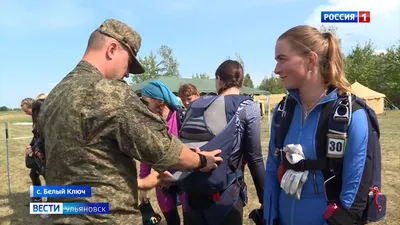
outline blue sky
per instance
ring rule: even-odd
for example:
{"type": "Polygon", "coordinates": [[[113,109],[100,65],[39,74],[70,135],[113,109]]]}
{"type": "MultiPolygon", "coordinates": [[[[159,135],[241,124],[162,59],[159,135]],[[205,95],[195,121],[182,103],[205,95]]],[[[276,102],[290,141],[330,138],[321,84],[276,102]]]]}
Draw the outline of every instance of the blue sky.
{"type": "Polygon", "coordinates": [[[74,0],[46,1],[17,0],[13,1],[1,0],[0,14],[1,46],[3,53],[0,59],[0,106],[17,107],[24,97],[33,97],[42,92],[48,93],[80,60],[85,49],[89,35],[95,29],[107,18],[114,18],[123,21],[139,32],[143,38],[139,56],[148,55],[151,50],[156,51],[162,44],[171,47],[180,64],[179,70],[182,77],[190,77],[194,73],[205,72],[212,76],[218,65],[228,57],[234,58],[236,53],[240,54],[244,62],[246,72],[250,74],[256,86],[263,78],[270,75],[275,66],[274,47],[277,37],[286,30],[296,25],[305,24],[320,27],[320,12],[327,10],[364,10],[371,11],[371,24],[336,24],[339,28],[338,34],[343,40],[343,50],[346,54],[357,42],[363,43],[370,38],[378,50],[384,49],[394,43],[400,38],[400,0],[246,0],[169,0],[135,1],[120,0],[112,1],[74,0]]]}

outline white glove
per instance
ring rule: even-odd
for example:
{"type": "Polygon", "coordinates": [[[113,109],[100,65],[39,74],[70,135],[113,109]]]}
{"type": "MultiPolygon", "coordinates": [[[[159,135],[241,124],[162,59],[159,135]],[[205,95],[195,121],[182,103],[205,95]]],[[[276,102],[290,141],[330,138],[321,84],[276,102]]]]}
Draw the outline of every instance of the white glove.
{"type": "MultiPolygon", "coordinates": [[[[309,171],[300,172],[302,171],[295,171],[290,169],[285,172],[280,185],[282,189],[284,189],[285,193],[294,196],[297,200],[300,199],[300,196],[302,188],[307,179],[309,171]]],[[[302,149],[301,145],[299,145],[289,144],[283,148],[283,151],[287,154],[285,154],[287,159],[291,164],[295,164],[301,160],[305,159],[302,149]]]]}
{"type": "Polygon", "coordinates": [[[305,159],[305,157],[302,150],[302,146],[298,144],[294,145],[295,144],[289,144],[283,148],[283,150],[286,154],[286,157],[288,161],[292,164],[296,164],[298,162],[303,159],[305,159]]]}
{"type": "Polygon", "coordinates": [[[284,188],[285,193],[294,196],[299,201],[302,189],[302,188],[307,179],[309,171],[300,172],[289,169],[285,173],[283,177],[280,185],[283,190],[284,188]]]}

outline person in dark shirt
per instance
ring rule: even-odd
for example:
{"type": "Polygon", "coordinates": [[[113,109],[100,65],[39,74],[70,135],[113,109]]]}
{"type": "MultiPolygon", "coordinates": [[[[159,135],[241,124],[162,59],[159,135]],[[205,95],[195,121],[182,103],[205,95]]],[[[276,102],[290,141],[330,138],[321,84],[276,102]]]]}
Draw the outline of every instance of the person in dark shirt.
{"type": "MultiPolygon", "coordinates": [[[[33,158],[33,153],[31,148],[35,145],[35,137],[32,137],[32,139],[30,143],[26,148],[26,154],[25,159],[26,167],[30,169],[30,173],[29,173],[32,183],[33,186],[40,186],[41,182],[39,178],[38,168],[33,158]]],[[[26,115],[33,116],[32,113],[32,106],[34,102],[34,98],[26,98],[21,101],[21,108],[25,113],[26,115]]],[[[34,197],[30,199],[30,202],[41,202],[42,199],[39,197],[34,197]]],[[[25,205],[29,207],[29,202],[25,205]]]]}
{"type": "MultiPolygon", "coordinates": [[[[261,118],[260,114],[260,110],[257,104],[253,100],[249,99],[242,102],[238,108],[235,116],[236,122],[236,131],[234,137],[234,143],[232,152],[230,159],[232,166],[243,171],[246,164],[250,170],[257,194],[258,200],[262,209],[264,188],[265,170],[262,154],[260,131],[261,118]]],[[[232,60],[226,60],[220,65],[216,71],[216,90],[220,98],[231,95],[239,95],[243,84],[244,76],[243,67],[239,62],[232,60]]],[[[208,211],[211,207],[209,203],[204,202],[205,196],[195,195],[187,192],[188,200],[188,225],[209,225],[208,219],[203,216],[205,211],[208,211]],[[204,205],[206,208],[200,205],[204,205]]],[[[239,199],[232,205],[219,206],[220,208],[231,207],[226,215],[221,215],[222,213],[217,210],[216,214],[223,217],[220,222],[213,222],[220,225],[243,225],[243,208],[247,200],[247,196],[240,195],[239,199]]],[[[239,178],[235,182],[239,187],[245,178],[239,178]]],[[[212,204],[223,204],[217,200],[212,204]]],[[[244,193],[246,188],[244,184],[243,191],[244,193]]]]}

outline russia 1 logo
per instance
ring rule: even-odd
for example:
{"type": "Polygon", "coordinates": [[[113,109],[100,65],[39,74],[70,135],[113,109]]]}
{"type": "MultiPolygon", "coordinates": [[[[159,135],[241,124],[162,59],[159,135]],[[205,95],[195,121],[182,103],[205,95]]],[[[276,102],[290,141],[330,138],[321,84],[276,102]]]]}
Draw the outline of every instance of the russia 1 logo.
{"type": "Polygon", "coordinates": [[[358,14],[358,19],[359,21],[357,22],[362,23],[370,23],[370,11],[359,11],[358,14]]]}

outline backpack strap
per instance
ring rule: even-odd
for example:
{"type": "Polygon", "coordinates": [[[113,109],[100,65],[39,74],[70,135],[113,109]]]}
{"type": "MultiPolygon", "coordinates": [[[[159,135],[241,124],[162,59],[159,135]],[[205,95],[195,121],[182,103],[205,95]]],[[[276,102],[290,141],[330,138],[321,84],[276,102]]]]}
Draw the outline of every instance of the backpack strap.
{"type": "Polygon", "coordinates": [[[176,116],[177,124],[178,132],[181,129],[184,118],[185,118],[186,110],[186,109],[182,107],[177,111],[176,116]]]}
{"type": "Polygon", "coordinates": [[[338,95],[338,99],[327,103],[323,107],[320,117],[317,130],[317,134],[328,134],[326,135],[316,135],[315,144],[317,159],[325,164],[325,169],[321,170],[325,180],[324,187],[326,200],[329,202],[338,200],[341,188],[342,182],[343,155],[344,153],[347,137],[347,133],[348,127],[351,121],[352,105],[351,95],[338,95]],[[350,103],[348,102],[350,98],[350,103]]]}
{"type": "Polygon", "coordinates": [[[295,99],[289,95],[286,95],[278,104],[276,107],[278,107],[275,115],[274,118],[273,124],[275,132],[275,155],[278,159],[283,160],[281,159],[286,157],[282,157],[282,150],[284,143],[284,141],[290,127],[293,116],[294,115],[295,107],[297,103],[295,99]]]}

